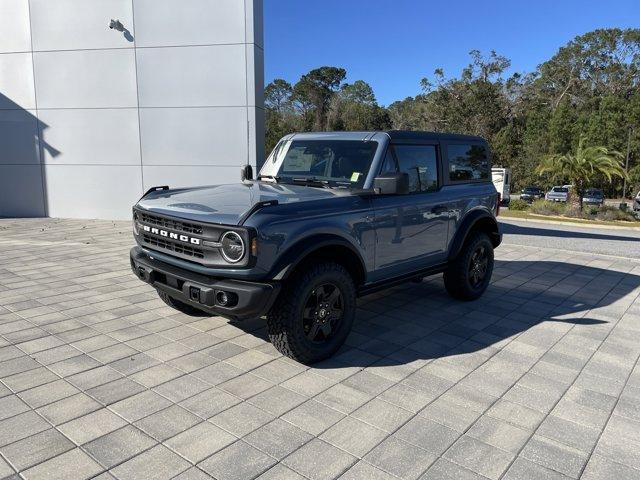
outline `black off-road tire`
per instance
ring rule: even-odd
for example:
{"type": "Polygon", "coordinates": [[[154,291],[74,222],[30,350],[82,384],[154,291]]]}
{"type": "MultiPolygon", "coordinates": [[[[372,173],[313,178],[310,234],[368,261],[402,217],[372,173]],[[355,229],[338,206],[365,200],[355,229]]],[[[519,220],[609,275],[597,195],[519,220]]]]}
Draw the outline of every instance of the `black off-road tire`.
{"type": "Polygon", "coordinates": [[[209,316],[206,312],[203,311],[185,303],[177,300],[167,294],[167,293],[160,290],[157,290],[158,295],[161,300],[169,306],[187,315],[200,317],[209,316]]]}
{"type": "Polygon", "coordinates": [[[469,301],[477,299],[484,293],[490,282],[494,264],[494,257],[493,246],[488,236],[482,232],[475,232],[468,238],[457,257],[452,261],[445,272],[443,277],[446,290],[452,297],[460,300],[469,301]],[[486,250],[488,259],[486,272],[481,282],[475,286],[472,283],[470,272],[470,267],[474,253],[483,245],[486,250]]]}
{"type": "Polygon", "coordinates": [[[304,364],[312,364],[330,357],[342,346],[351,330],[356,311],[356,290],[352,277],[343,266],[333,262],[327,262],[308,266],[296,274],[285,284],[276,301],[267,316],[268,335],[275,348],[284,355],[304,364]],[[318,286],[328,282],[332,283],[340,289],[344,303],[343,314],[335,334],[320,344],[311,342],[305,334],[302,320],[305,303],[312,291],[318,286]]]}

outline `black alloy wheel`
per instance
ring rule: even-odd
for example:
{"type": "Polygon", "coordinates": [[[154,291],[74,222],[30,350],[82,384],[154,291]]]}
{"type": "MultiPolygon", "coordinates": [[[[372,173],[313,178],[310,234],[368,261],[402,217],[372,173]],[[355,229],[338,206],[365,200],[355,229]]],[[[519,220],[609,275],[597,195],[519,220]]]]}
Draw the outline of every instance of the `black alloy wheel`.
{"type": "Polygon", "coordinates": [[[487,273],[487,269],[489,260],[486,246],[481,243],[475,250],[471,256],[469,267],[469,280],[472,288],[477,288],[482,285],[487,273]]]}
{"type": "Polygon", "coordinates": [[[302,322],[306,338],[313,343],[322,343],[332,338],[332,337],[339,328],[344,312],[344,301],[342,293],[339,287],[331,283],[324,283],[315,288],[308,296],[304,305],[302,322]]]}

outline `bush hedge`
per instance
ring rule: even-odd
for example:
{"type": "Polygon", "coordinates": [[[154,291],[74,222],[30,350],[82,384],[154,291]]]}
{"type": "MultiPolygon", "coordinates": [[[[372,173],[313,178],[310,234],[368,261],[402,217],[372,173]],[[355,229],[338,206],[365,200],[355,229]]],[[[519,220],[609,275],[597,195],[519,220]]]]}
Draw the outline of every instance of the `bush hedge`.
{"type": "Polygon", "coordinates": [[[509,208],[510,210],[519,211],[523,211],[528,209],[529,208],[529,204],[525,201],[520,199],[514,199],[509,201],[509,208]]]}

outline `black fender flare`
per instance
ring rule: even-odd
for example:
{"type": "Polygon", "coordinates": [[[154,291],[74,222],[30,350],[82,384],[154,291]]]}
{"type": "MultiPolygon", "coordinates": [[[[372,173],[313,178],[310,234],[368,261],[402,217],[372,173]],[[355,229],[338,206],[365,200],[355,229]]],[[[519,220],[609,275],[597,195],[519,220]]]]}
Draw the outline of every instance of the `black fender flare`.
{"type": "Polygon", "coordinates": [[[501,243],[502,237],[498,223],[493,214],[486,210],[482,209],[474,209],[465,216],[460,223],[457,229],[454,237],[450,245],[448,259],[451,260],[457,257],[469,235],[474,228],[480,227],[488,233],[494,247],[496,247],[501,243]]]}
{"type": "Polygon", "coordinates": [[[286,280],[299,264],[316,251],[326,247],[338,246],[346,248],[352,252],[362,272],[363,281],[367,271],[364,260],[361,254],[353,244],[344,238],[334,234],[315,234],[304,238],[295,243],[291,246],[280,256],[273,266],[270,271],[269,277],[275,280],[286,280]]]}

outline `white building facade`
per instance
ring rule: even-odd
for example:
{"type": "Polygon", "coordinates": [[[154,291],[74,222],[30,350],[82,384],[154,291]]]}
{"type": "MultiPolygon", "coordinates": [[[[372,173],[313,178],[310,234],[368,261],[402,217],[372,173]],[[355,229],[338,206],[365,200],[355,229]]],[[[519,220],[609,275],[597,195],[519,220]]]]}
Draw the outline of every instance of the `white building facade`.
{"type": "Polygon", "coordinates": [[[262,0],[0,0],[0,217],[130,218],[132,204],[151,186],[168,185],[174,187],[237,182],[240,168],[246,162],[259,167],[264,157],[263,60],[262,0]]]}

